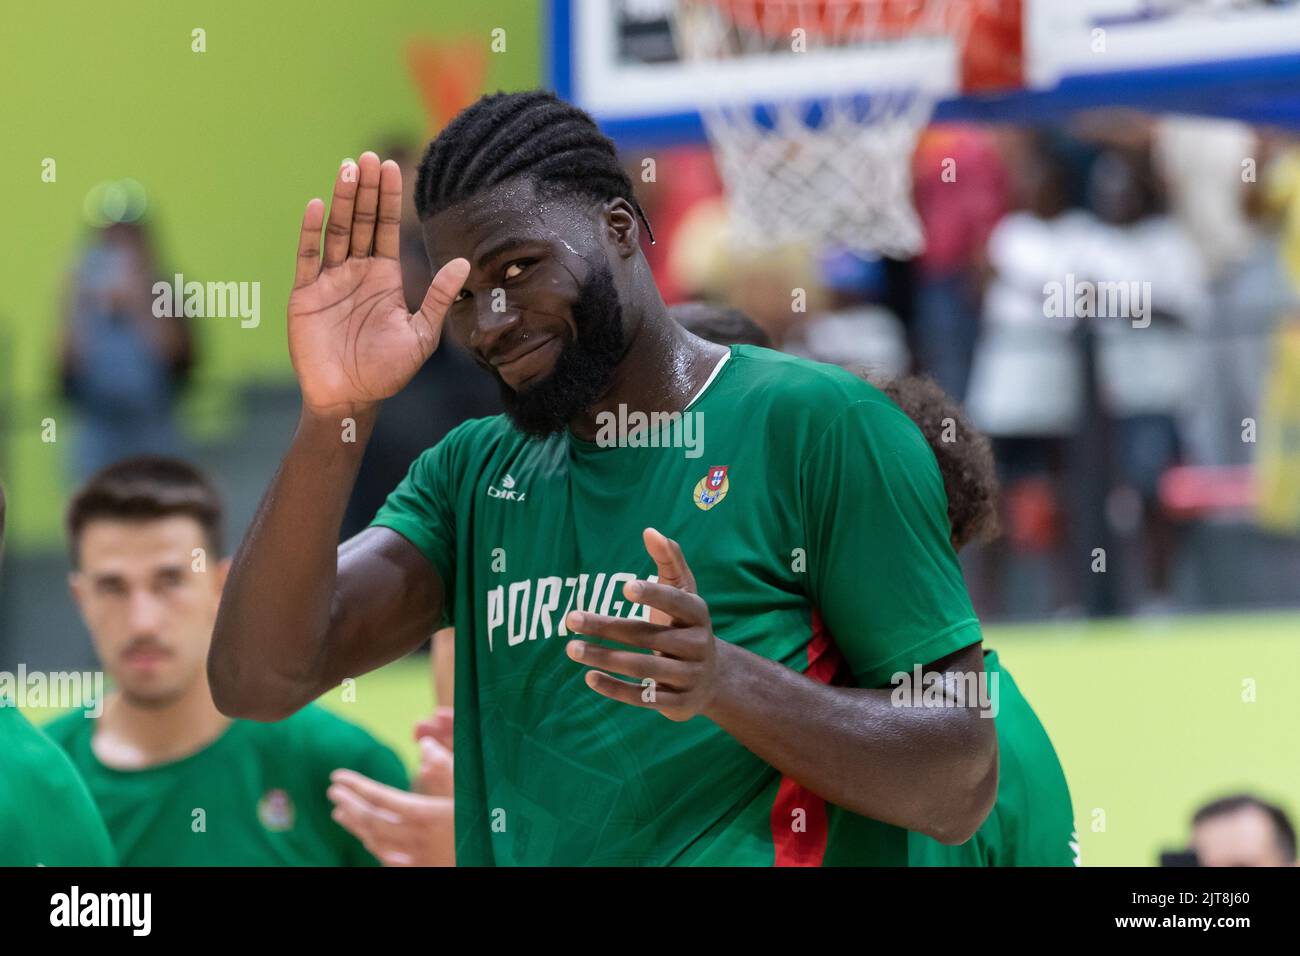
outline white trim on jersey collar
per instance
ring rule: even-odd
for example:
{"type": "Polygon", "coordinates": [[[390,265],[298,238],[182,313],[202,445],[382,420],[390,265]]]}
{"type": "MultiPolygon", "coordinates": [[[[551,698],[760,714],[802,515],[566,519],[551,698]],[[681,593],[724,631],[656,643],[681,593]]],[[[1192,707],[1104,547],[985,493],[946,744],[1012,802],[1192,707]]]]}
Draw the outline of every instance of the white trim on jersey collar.
{"type": "Polygon", "coordinates": [[[685,408],[689,409],[711,385],[731,356],[731,349],[729,346],[726,351],[710,374],[707,380],[688,402],[685,408]]]}

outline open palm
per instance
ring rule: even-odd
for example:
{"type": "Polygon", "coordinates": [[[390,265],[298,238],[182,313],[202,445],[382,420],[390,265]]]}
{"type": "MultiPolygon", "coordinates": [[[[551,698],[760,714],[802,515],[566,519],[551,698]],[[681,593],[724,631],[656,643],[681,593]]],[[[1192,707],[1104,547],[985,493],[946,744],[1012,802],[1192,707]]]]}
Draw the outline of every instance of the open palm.
{"type": "Polygon", "coordinates": [[[418,312],[410,314],[406,307],[398,258],[402,185],[400,168],[391,159],[381,164],[376,154],[366,151],[356,164],[346,160],[339,170],[327,223],[323,201],[314,199],[306,206],[300,236],[294,286],[288,305],[289,350],[307,408],[319,413],[347,412],[382,401],[399,391],[437,348],[446,312],[463,283],[470,267],[463,258],[447,263],[435,276],[418,312]]]}

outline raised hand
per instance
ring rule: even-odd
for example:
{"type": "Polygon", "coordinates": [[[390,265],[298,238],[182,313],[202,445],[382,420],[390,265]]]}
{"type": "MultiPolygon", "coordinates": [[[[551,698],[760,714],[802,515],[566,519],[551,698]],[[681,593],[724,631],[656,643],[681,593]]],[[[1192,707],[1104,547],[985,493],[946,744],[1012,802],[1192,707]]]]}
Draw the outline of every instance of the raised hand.
{"type": "Polygon", "coordinates": [[[406,309],[398,256],[402,186],[400,167],[392,159],[382,163],[374,152],[365,152],[357,162],[345,161],[337,174],[328,221],[322,199],[311,199],[305,210],[300,235],[294,284],[288,306],[289,349],[306,409],[323,415],[348,414],[379,402],[401,390],[438,346],[445,313],[470,271],[467,260],[455,259],[443,266],[433,280],[418,312],[411,314],[406,309]]]}

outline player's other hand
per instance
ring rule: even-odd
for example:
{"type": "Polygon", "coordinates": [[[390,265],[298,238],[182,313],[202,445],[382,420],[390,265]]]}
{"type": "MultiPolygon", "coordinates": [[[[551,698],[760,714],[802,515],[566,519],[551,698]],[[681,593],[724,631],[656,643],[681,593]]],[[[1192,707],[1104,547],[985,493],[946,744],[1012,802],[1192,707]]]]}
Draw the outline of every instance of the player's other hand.
{"type": "Polygon", "coordinates": [[[415,738],[420,748],[421,758],[419,770],[413,783],[413,790],[424,795],[450,797],[454,796],[454,773],[452,729],[454,716],[453,708],[439,707],[431,718],[417,722],[415,726],[415,738]]]}
{"type": "Polygon", "coordinates": [[[454,707],[438,706],[431,717],[417,721],[414,727],[414,737],[417,742],[426,737],[431,737],[437,741],[449,751],[454,749],[454,707]]]}
{"type": "Polygon", "coordinates": [[[369,852],[387,866],[454,866],[454,805],[450,796],[431,796],[399,790],[348,769],[339,769],[332,773],[327,795],[334,805],[333,819],[359,839],[369,852]]]}
{"type": "Polygon", "coordinates": [[[288,331],[290,354],[307,410],[324,415],[348,414],[372,406],[402,389],[437,347],[446,311],[465,280],[470,266],[463,258],[450,261],[435,276],[417,314],[407,312],[398,257],[402,184],[400,166],[391,160],[382,163],[374,152],[365,152],[356,163],[348,159],[339,168],[327,221],[324,202],[318,198],[308,202],[302,222],[293,290],[288,303],[288,331]]]}
{"type": "Polygon", "coordinates": [[[718,687],[718,651],[706,602],[696,593],[695,580],[678,544],[653,529],[646,529],[642,540],[656,565],[658,582],[636,580],[625,585],[624,594],[629,601],[650,606],[650,621],[575,611],[568,616],[567,627],[577,633],[601,637],[639,650],[618,650],[580,639],[569,641],[566,650],[571,659],[591,668],[584,676],[588,687],[602,695],[631,705],[655,709],[673,721],[684,721],[709,709],[718,687]],[[635,683],[615,678],[606,671],[634,678],[635,683]]]}

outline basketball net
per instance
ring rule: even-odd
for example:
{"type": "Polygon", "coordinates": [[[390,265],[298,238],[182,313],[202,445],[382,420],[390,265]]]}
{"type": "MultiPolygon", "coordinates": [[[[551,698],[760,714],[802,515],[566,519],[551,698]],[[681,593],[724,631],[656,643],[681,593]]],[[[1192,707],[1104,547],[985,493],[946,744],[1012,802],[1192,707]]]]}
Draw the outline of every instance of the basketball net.
{"type": "MultiPolygon", "coordinates": [[[[928,124],[939,95],[925,72],[935,60],[918,57],[913,66],[903,59],[899,70],[849,94],[813,93],[754,104],[753,99],[703,104],[700,111],[728,195],[735,239],[761,248],[796,243],[834,244],[857,251],[908,257],[924,248],[923,229],[912,204],[911,162],[921,130],[928,124]]],[[[976,0],[676,0],[674,31],[680,56],[688,63],[755,63],[768,75],[825,56],[871,57],[896,44],[951,39],[960,58],[976,0]]]]}

